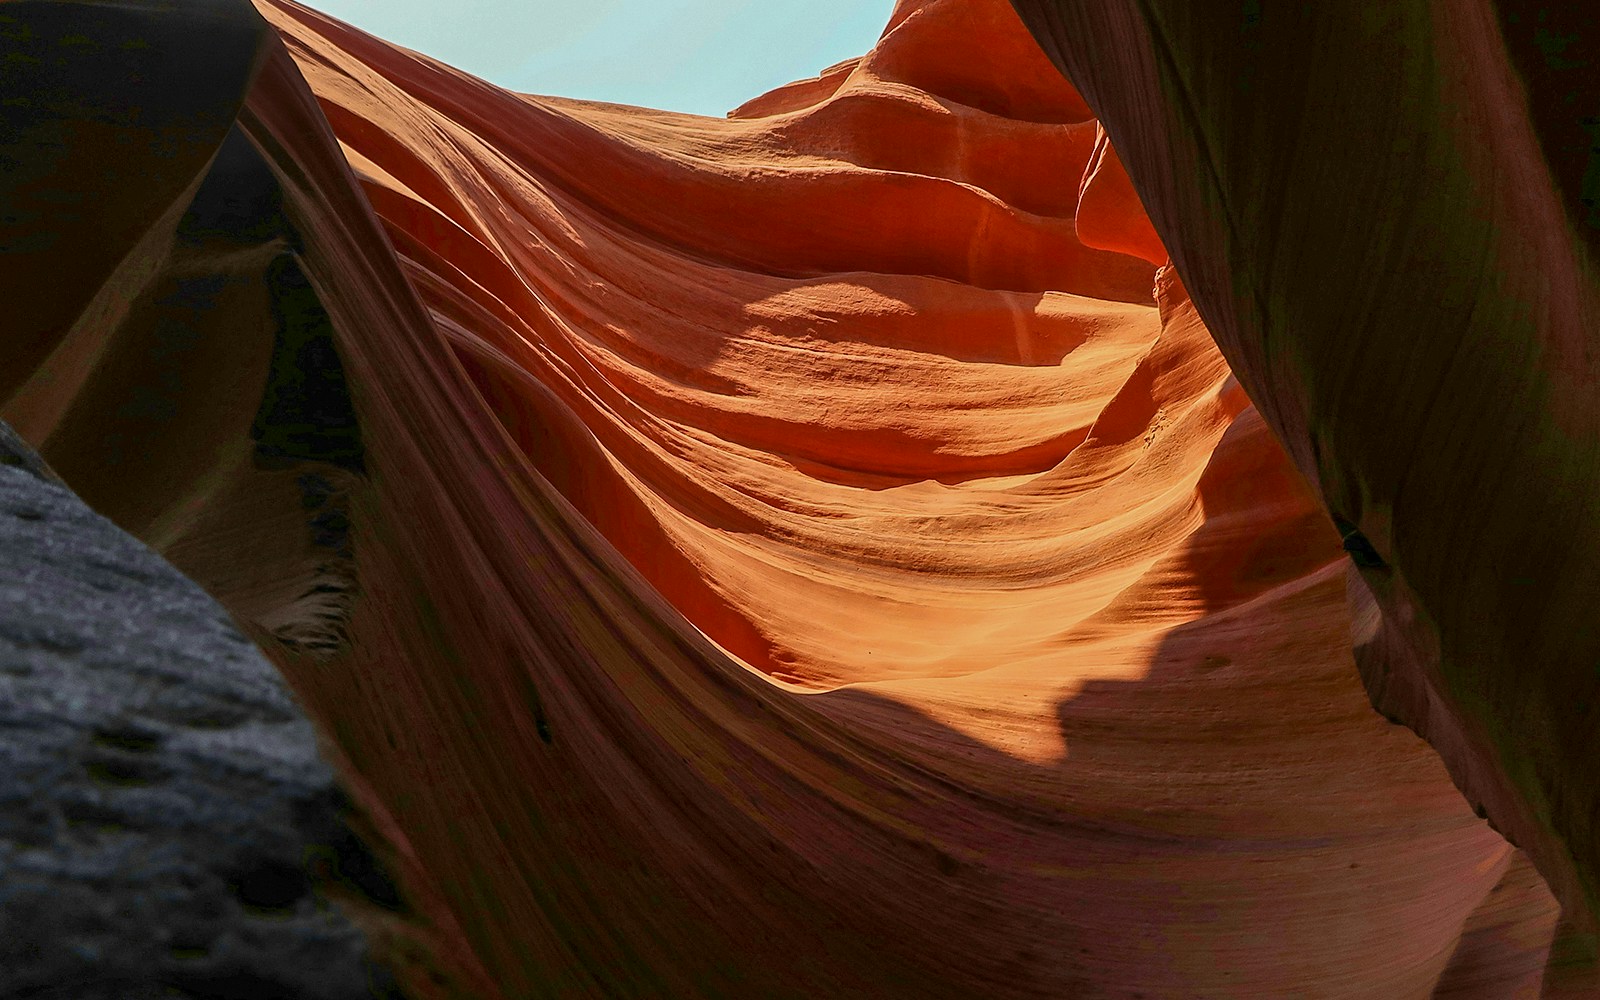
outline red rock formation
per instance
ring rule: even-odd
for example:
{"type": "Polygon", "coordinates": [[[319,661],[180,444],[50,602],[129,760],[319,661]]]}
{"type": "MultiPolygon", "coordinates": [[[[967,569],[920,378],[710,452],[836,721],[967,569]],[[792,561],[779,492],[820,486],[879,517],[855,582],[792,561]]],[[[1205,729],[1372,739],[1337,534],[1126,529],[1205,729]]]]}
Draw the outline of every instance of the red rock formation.
{"type": "Polygon", "coordinates": [[[391,839],[416,917],[410,982],[417,995],[779,997],[1488,997],[1536,987],[1554,909],[1518,854],[1473,814],[1426,743],[1371,712],[1352,656],[1340,538],[1214,347],[1101,128],[1001,0],[902,2],[873,52],[712,119],[506,92],[285,0],[260,0],[274,33],[239,119],[239,177],[258,150],[287,224],[252,242],[210,235],[171,255],[158,228],[130,308],[78,321],[99,349],[19,373],[3,411],[93,503],[155,542],[248,622],[330,734],[362,798],[391,839]],[[363,444],[358,463],[317,448],[264,453],[259,384],[297,322],[330,329],[363,444]],[[302,540],[303,504],[346,521],[348,545],[302,540]],[[180,281],[199,270],[221,284],[193,309],[180,281]],[[195,350],[173,348],[175,316],[205,331],[195,350]],[[150,388],[183,385],[143,412],[150,388]]]}
{"type": "Polygon", "coordinates": [[[1563,902],[1566,924],[1546,992],[1600,995],[1595,938],[1600,861],[1593,759],[1600,634],[1592,625],[1600,577],[1600,520],[1593,500],[1600,485],[1600,295],[1592,255],[1598,245],[1592,133],[1597,113],[1592,15],[1525,2],[1414,3],[1353,19],[1326,7],[1273,10],[1249,4],[1236,21],[1198,5],[1164,2],[1085,4],[1017,0],[1036,32],[1101,113],[1219,344],[1266,417],[1343,526],[1361,571],[1350,584],[1358,660],[1373,702],[1430,739],[1469,798],[1532,857],[1563,902]]]}

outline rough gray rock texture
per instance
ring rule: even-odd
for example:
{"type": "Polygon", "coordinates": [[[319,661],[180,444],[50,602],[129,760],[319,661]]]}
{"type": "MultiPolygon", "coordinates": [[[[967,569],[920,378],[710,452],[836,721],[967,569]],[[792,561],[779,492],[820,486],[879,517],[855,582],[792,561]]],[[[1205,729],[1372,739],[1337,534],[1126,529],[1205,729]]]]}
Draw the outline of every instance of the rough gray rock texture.
{"type": "Polygon", "coordinates": [[[348,805],[318,752],[314,732],[275,671],[214,601],[154,553],[88,508],[0,423],[0,1000],[144,1000],[148,998],[348,998],[395,995],[387,977],[370,963],[366,935],[318,891],[326,879],[391,910],[400,906],[391,883],[347,827],[348,805]]]}

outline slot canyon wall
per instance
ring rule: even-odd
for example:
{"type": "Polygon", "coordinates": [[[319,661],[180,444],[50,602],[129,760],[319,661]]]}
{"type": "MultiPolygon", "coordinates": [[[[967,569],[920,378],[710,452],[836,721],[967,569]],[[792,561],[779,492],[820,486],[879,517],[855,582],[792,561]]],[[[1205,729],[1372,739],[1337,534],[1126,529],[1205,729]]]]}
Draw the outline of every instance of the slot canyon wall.
{"type": "Polygon", "coordinates": [[[1429,738],[1477,809],[1531,855],[1565,907],[1547,994],[1600,996],[1596,967],[1597,807],[1592,770],[1600,639],[1594,607],[1600,588],[1600,314],[1593,254],[1600,241],[1600,91],[1594,13],[1573,4],[1443,3],[1277,9],[1265,4],[1075,3],[1019,0],[1017,6],[1047,50],[1099,112],[1223,352],[1349,540],[1355,653],[1373,704],[1429,738]]]}
{"type": "MultiPolygon", "coordinates": [[[[1509,201],[1530,133],[1470,147],[1460,174],[1406,180],[1294,168],[1324,146],[1239,121],[1301,51],[1274,37],[1244,54],[1207,50],[1200,7],[1181,33],[1160,34],[1164,5],[902,0],[873,51],[712,119],[505,91],[287,0],[96,4],[15,0],[0,9],[7,45],[6,210],[0,413],[86,501],[205,587],[279,667],[319,730],[404,897],[381,934],[402,989],[413,997],[1498,997],[1588,994],[1584,723],[1580,670],[1593,576],[1593,406],[1578,369],[1523,398],[1546,353],[1592,359],[1584,250],[1560,237],[1557,195],[1509,201]],[[1464,239],[1459,257],[1399,265],[1360,240],[1383,225],[1464,239]],[[1250,81],[1249,99],[1179,102],[1191,64],[1250,81]],[[1477,291],[1513,298],[1549,253],[1541,310],[1521,328],[1477,291]],[[1522,509],[1478,481],[1493,473],[1548,505],[1522,509]],[[1203,150],[1222,148],[1239,168],[1196,176],[1203,150]],[[1488,386],[1474,348],[1516,377],[1488,386]]],[[[1300,65],[1308,107],[1348,114],[1333,56],[1300,65]]],[[[1460,83],[1485,38],[1433,25],[1460,83]]],[[[1424,142],[1426,120],[1397,113],[1389,139],[1424,142]]],[[[1349,141],[1355,125],[1306,119],[1349,141]]]]}

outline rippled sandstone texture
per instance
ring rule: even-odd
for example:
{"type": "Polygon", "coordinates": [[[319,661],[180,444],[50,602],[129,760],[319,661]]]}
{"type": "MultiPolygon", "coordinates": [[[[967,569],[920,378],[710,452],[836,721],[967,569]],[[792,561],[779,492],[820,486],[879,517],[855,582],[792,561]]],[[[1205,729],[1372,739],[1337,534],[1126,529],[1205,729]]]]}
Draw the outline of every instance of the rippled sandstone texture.
{"type": "MultiPolygon", "coordinates": [[[[90,503],[153,544],[221,599],[276,661],[340,750],[351,787],[395,849],[402,887],[419,915],[399,969],[412,996],[935,997],[1495,997],[1538,994],[1556,906],[1523,857],[1474,815],[1427,744],[1371,711],[1353,656],[1340,536],[1229,370],[1144,213],[1104,129],[1000,0],[902,2],[873,52],[712,119],[508,93],[288,2],[189,6],[9,3],[0,26],[38,46],[37,106],[6,155],[39,168],[11,185],[24,220],[1,278],[15,351],[0,367],[0,409],[90,503]]],[[[1227,269],[1178,261],[1191,283],[1227,269]]],[[[1279,398],[1242,364],[1256,399],[1279,398]]]]}

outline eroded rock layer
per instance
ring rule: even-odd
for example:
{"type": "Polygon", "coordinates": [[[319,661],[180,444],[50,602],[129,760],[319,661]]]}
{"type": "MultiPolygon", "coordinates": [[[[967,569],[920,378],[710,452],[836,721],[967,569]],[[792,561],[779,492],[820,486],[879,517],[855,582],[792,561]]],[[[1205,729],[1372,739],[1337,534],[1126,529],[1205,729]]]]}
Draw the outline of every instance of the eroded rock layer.
{"type": "Polygon", "coordinates": [[[1554,904],[1518,854],[1473,814],[1426,743],[1371,711],[1352,657],[1341,539],[1214,347],[1102,128],[1001,0],[902,2],[873,52],[712,119],[509,93],[285,0],[262,0],[258,69],[241,110],[207,139],[217,153],[166,215],[125,237],[137,274],[39,336],[3,410],[95,505],[156,543],[245,620],[341,750],[355,789],[390,842],[418,922],[405,985],[418,996],[929,997],[1485,997],[1538,988],[1554,904]]]}
{"type": "Polygon", "coordinates": [[[1359,570],[1350,581],[1357,660],[1374,705],[1428,737],[1469,799],[1532,858],[1562,902],[1565,916],[1546,991],[1575,996],[1599,995],[1600,809],[1593,769],[1600,638],[1594,611],[1600,588],[1600,395],[1600,280],[1593,258],[1600,236],[1594,17],[1584,8],[1513,1],[1398,4],[1354,17],[1331,6],[1224,10],[1162,0],[1091,4],[1017,0],[1045,47],[1093,100],[1225,354],[1341,527],[1359,570]]]}

